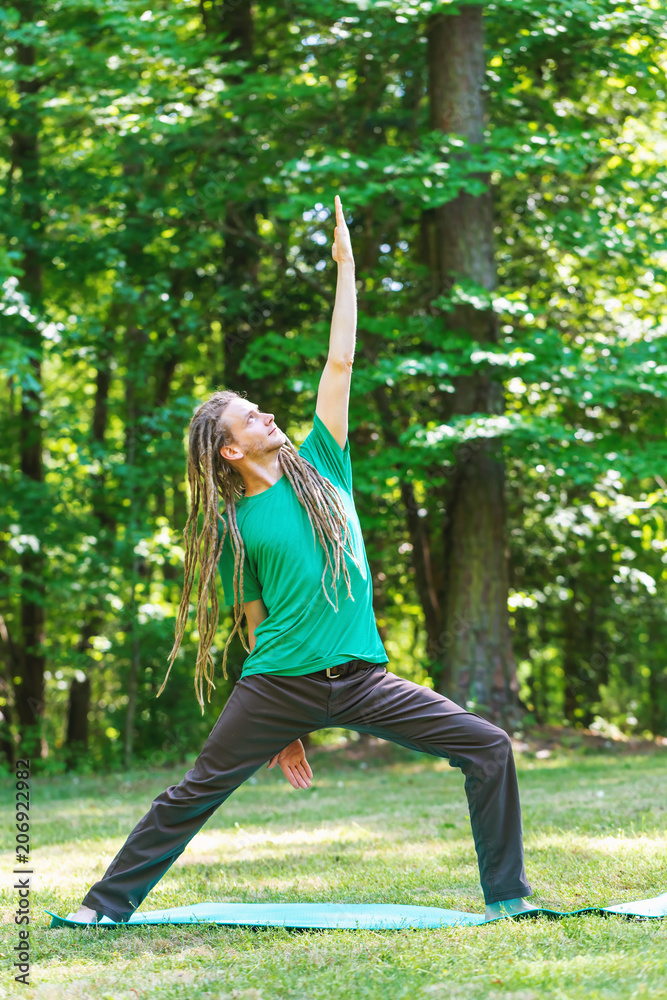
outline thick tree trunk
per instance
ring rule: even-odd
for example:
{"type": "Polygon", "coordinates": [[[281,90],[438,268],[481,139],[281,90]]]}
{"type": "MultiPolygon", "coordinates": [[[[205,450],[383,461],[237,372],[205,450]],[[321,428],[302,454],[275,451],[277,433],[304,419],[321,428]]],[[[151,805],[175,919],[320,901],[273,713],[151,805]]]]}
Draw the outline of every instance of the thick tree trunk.
{"type": "MultiPolygon", "coordinates": [[[[508,729],[518,723],[518,689],[507,607],[507,551],[504,492],[504,469],[483,440],[459,450],[456,466],[444,498],[446,507],[440,556],[443,570],[433,599],[433,568],[427,569],[425,554],[421,588],[424,608],[438,607],[429,617],[429,652],[438,658],[441,670],[438,689],[448,697],[508,729]]],[[[470,6],[454,16],[439,14],[430,19],[428,30],[428,56],[431,128],[458,134],[471,143],[483,143],[485,63],[482,6],[470,6]]],[[[459,278],[470,279],[490,292],[497,286],[493,250],[493,202],[491,189],[476,197],[462,192],[456,199],[431,212],[424,228],[424,249],[429,255],[438,293],[444,295],[459,278]]],[[[457,414],[483,413],[498,414],[503,412],[502,387],[483,374],[456,378],[454,394],[435,401],[444,422],[457,414]]],[[[447,326],[477,342],[494,343],[498,340],[495,312],[473,308],[468,304],[457,304],[446,316],[447,326]]],[[[480,178],[489,186],[488,174],[480,178]]]]}
{"type": "MultiPolygon", "coordinates": [[[[17,652],[19,682],[15,688],[15,701],[20,731],[20,753],[26,756],[33,754],[46,758],[48,749],[43,732],[45,701],[44,673],[45,667],[45,578],[46,562],[41,541],[41,525],[38,515],[43,482],[41,413],[42,407],[41,372],[42,337],[37,323],[41,313],[42,287],[42,265],[40,253],[44,226],[39,169],[40,89],[43,83],[27,74],[15,84],[20,98],[13,111],[14,125],[12,131],[12,174],[17,168],[21,172],[20,197],[22,208],[22,267],[24,271],[19,287],[26,297],[31,316],[17,318],[17,329],[32,353],[31,362],[33,386],[22,386],[19,433],[20,467],[25,485],[24,493],[26,504],[20,515],[22,531],[34,540],[25,545],[20,557],[21,571],[20,648],[17,652]]],[[[35,46],[16,41],[17,62],[27,70],[34,68],[36,61],[35,46]]],[[[31,23],[37,19],[36,5],[28,2],[16,3],[22,22],[31,23]]]]}

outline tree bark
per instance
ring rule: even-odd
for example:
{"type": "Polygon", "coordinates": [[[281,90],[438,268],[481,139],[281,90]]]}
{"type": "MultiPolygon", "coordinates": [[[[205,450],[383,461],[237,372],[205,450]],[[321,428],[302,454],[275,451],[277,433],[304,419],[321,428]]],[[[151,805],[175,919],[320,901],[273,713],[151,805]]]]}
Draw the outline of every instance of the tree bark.
{"type": "Polygon", "coordinates": [[[2,699],[0,713],[0,752],[4,757],[9,767],[13,769],[16,757],[14,741],[11,734],[11,729],[13,722],[12,706],[13,702],[13,689],[12,678],[16,672],[16,655],[11,637],[7,629],[5,620],[0,613],[0,698],[2,699]]]}
{"type": "Polygon", "coordinates": [[[126,333],[128,365],[125,380],[126,419],[125,440],[125,462],[128,470],[129,506],[131,513],[127,528],[126,564],[129,570],[129,581],[130,593],[127,610],[128,616],[126,631],[130,641],[130,667],[127,686],[127,705],[123,741],[123,753],[124,769],[129,770],[132,765],[135,719],[141,655],[137,614],[138,610],[137,587],[140,577],[150,577],[150,564],[134,552],[140,519],[139,509],[145,498],[145,491],[138,488],[141,453],[140,440],[141,396],[137,390],[145,376],[142,366],[142,360],[145,354],[146,335],[129,316],[126,333]]]}
{"type": "Polygon", "coordinates": [[[90,702],[90,691],[91,685],[90,678],[86,677],[82,681],[75,678],[71,682],[69,694],[67,731],[66,736],[65,758],[67,770],[76,770],[77,765],[80,755],[85,754],[88,746],[88,713],[90,702]]]}
{"type": "MultiPolygon", "coordinates": [[[[419,575],[423,605],[434,612],[425,616],[429,630],[428,652],[437,658],[440,668],[439,690],[458,703],[508,729],[518,724],[518,689],[507,607],[508,582],[504,468],[485,441],[479,439],[459,450],[453,475],[443,495],[445,508],[439,552],[442,563],[438,579],[434,580],[432,549],[422,552],[423,570],[419,575]],[[427,568],[427,556],[431,554],[431,568],[427,568]]],[[[458,15],[437,14],[430,19],[427,33],[431,129],[460,135],[471,143],[484,143],[484,106],[485,62],[482,5],[462,8],[458,15]]],[[[489,175],[480,175],[488,190],[477,196],[462,192],[452,201],[430,211],[423,228],[423,253],[428,255],[438,294],[446,294],[457,279],[470,279],[490,292],[497,286],[493,247],[493,200],[489,175]]],[[[503,413],[502,386],[482,373],[454,378],[455,394],[434,396],[443,423],[456,414],[503,413]]],[[[495,312],[462,303],[446,314],[447,327],[479,343],[496,343],[498,338],[495,312]]]]}
{"type": "MultiPolygon", "coordinates": [[[[103,334],[101,348],[98,354],[95,400],[91,425],[91,453],[103,461],[108,415],[108,397],[112,379],[110,362],[113,355],[114,336],[113,331],[118,309],[113,306],[107,327],[103,334]]],[[[82,745],[87,749],[91,686],[89,676],[82,681],[74,677],[70,683],[65,749],[68,770],[75,768],[76,759],[82,745]]],[[[110,558],[112,546],[111,542],[115,533],[116,522],[108,507],[105,472],[103,467],[100,472],[91,474],[91,508],[98,525],[96,554],[99,559],[110,558]]],[[[76,650],[83,661],[85,652],[91,647],[91,640],[103,627],[104,619],[97,593],[93,592],[88,598],[83,615],[84,623],[81,628],[76,650]]]]}
{"type": "MultiPolygon", "coordinates": [[[[44,673],[45,669],[45,582],[46,560],[43,552],[39,517],[35,516],[43,494],[42,433],[41,417],[42,403],[41,373],[42,339],[38,323],[42,309],[42,271],[41,250],[44,222],[41,194],[39,135],[41,124],[40,90],[43,82],[27,74],[15,83],[19,98],[13,114],[11,175],[18,168],[21,174],[20,191],[22,229],[21,238],[23,276],[18,287],[24,292],[29,311],[29,318],[22,316],[16,320],[18,334],[31,351],[30,365],[33,382],[22,386],[19,435],[20,467],[24,479],[26,506],[21,512],[21,527],[34,541],[25,545],[20,556],[21,572],[20,647],[17,651],[19,683],[15,685],[15,702],[20,732],[20,754],[47,757],[48,749],[43,730],[45,703],[44,673]]],[[[35,45],[16,41],[16,61],[22,68],[33,69],[36,63],[35,45]]],[[[19,1],[16,5],[21,17],[21,23],[32,23],[37,17],[36,3],[19,1]]]]}
{"type": "Polygon", "coordinates": [[[573,597],[562,605],[563,628],[564,716],[572,725],[588,728],[594,720],[595,714],[593,707],[600,697],[600,684],[609,683],[609,648],[602,635],[598,637],[596,589],[605,569],[603,559],[593,559],[593,565],[599,566],[599,572],[579,573],[576,579],[570,578],[569,585],[573,591],[573,597]]]}

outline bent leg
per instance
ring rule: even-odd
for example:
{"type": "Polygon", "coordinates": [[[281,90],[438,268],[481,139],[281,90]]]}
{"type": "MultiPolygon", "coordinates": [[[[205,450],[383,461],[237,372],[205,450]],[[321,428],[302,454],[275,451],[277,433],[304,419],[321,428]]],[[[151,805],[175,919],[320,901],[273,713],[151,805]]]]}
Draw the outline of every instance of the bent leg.
{"type": "MultiPolygon", "coordinates": [[[[318,688],[310,688],[306,697],[298,684],[299,678],[252,675],[238,681],[194,765],[177,785],[171,786],[155,798],[149,810],[132,831],[100,881],[94,884],[83,899],[82,904],[119,922],[126,922],[215,810],[249,777],[292,741],[323,725],[325,716],[317,707],[318,688]]],[[[322,684],[322,698],[326,704],[327,687],[322,684]]]]}
{"type": "Polygon", "coordinates": [[[532,891],[525,874],[522,823],[517,776],[510,738],[505,731],[436,692],[378,668],[373,671],[364,671],[347,678],[332,706],[331,725],[340,726],[395,742],[406,747],[448,759],[451,767],[459,767],[465,775],[465,788],[485,903],[531,895],[532,891]]]}

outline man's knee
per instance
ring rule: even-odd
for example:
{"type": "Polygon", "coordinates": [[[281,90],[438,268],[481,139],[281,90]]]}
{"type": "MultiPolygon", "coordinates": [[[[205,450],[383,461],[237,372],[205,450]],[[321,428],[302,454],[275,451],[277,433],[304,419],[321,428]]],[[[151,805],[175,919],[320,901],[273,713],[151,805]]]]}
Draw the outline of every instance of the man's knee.
{"type": "Polygon", "coordinates": [[[495,748],[502,748],[507,755],[512,749],[512,745],[511,738],[505,730],[492,724],[489,724],[490,730],[490,745],[495,748]]]}
{"type": "Polygon", "coordinates": [[[483,749],[483,759],[482,768],[485,774],[490,776],[505,768],[508,759],[512,753],[512,744],[509,736],[502,728],[491,725],[488,732],[488,740],[483,749]]]}
{"type": "Polygon", "coordinates": [[[484,782],[497,776],[505,769],[508,759],[512,752],[512,746],[510,737],[504,730],[492,724],[487,722],[480,737],[479,745],[470,756],[472,761],[462,767],[469,779],[474,782],[484,782]]]}

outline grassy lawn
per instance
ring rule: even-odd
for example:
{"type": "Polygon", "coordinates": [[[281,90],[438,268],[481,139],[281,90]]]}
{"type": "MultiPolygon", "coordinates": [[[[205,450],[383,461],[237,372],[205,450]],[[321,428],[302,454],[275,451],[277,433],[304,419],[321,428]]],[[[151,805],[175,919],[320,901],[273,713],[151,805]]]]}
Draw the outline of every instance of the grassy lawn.
{"type": "MultiPolygon", "coordinates": [[[[156,794],[181,779],[189,764],[165,770],[100,777],[31,779],[33,861],[30,988],[14,983],[13,949],[18,940],[13,918],[17,900],[12,885],[13,854],[3,851],[1,996],[69,999],[130,1000],[209,997],[250,1000],[398,998],[513,998],[667,998],[667,920],[631,921],[619,916],[588,915],[555,921],[542,918],[436,930],[376,931],[296,931],[162,925],[142,928],[50,929],[45,907],[62,915],[77,908],[86,890],[102,873],[156,794]]],[[[308,753],[315,776],[311,790],[293,790],[278,769],[260,771],[217,811],[142,904],[140,911],[205,901],[384,902],[440,906],[483,913],[484,907],[461,772],[443,760],[381,743],[360,759],[357,752],[323,746],[308,753]]],[[[527,874],[539,904],[562,911],[656,896],[667,889],[667,754],[576,753],[560,748],[545,759],[515,751],[522,801],[527,874]]],[[[3,780],[3,813],[11,819],[13,783],[3,780]]]]}

